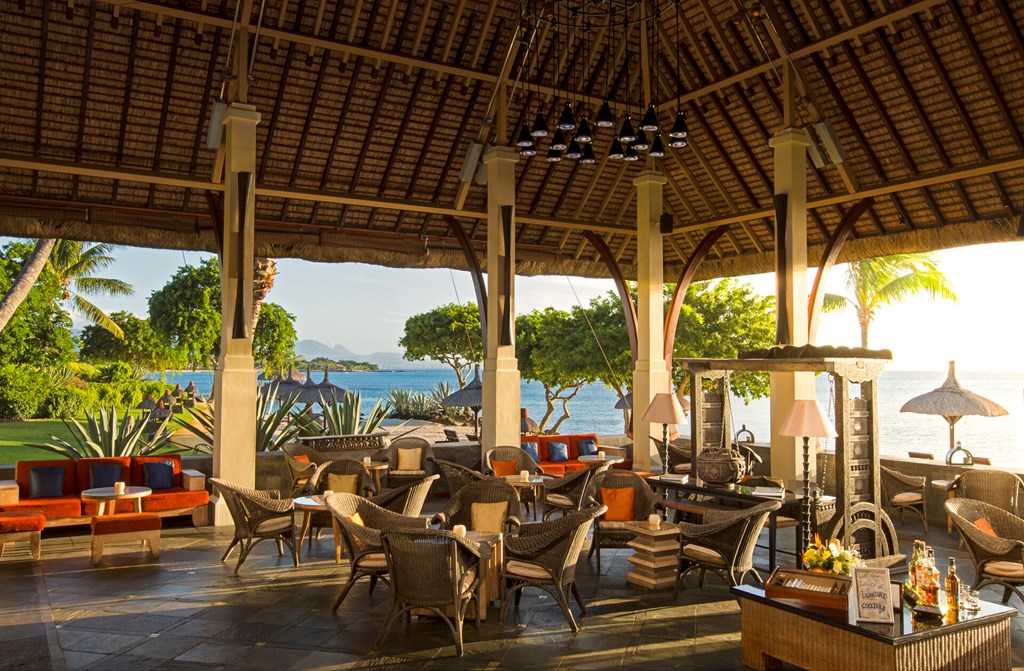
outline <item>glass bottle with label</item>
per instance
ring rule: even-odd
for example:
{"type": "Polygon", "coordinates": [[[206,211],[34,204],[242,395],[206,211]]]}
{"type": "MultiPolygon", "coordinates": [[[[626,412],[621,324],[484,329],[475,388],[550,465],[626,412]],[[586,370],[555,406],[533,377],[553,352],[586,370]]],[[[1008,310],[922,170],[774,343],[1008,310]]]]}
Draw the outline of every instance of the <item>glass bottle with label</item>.
{"type": "Polygon", "coordinates": [[[949,558],[948,572],[945,581],[946,600],[948,612],[955,613],[959,611],[960,603],[961,582],[956,573],[956,562],[955,558],[949,558]]]}

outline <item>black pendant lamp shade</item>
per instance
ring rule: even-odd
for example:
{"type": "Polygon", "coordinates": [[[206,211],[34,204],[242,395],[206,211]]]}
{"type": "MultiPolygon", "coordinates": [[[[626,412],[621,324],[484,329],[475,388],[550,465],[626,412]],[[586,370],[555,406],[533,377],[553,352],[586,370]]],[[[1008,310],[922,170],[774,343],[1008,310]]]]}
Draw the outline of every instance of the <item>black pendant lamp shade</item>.
{"type": "Polygon", "coordinates": [[[570,131],[576,128],[572,110],[569,103],[567,102],[564,107],[558,121],[558,128],[564,131],[570,131]]]}
{"type": "Polygon", "coordinates": [[[582,118],[575,136],[575,140],[582,144],[590,143],[592,141],[593,137],[589,124],[585,116],[582,118]]]}
{"type": "MultiPolygon", "coordinates": [[[[688,133],[684,112],[679,111],[672,128],[669,133],[670,138],[687,138],[688,133]]],[[[673,144],[672,146],[677,146],[673,144]]]]}
{"type": "Polygon", "coordinates": [[[612,159],[620,159],[624,158],[625,154],[619,139],[615,138],[613,141],[609,150],[608,158],[612,159]]]}
{"type": "Polygon", "coordinates": [[[632,148],[638,151],[644,151],[649,149],[650,145],[643,129],[637,130],[637,136],[635,140],[632,144],[632,148]]]}
{"type": "Polygon", "coordinates": [[[594,152],[592,144],[588,143],[583,145],[582,151],[582,155],[580,162],[584,164],[593,164],[597,162],[594,152]]]}
{"type": "Polygon", "coordinates": [[[558,162],[562,160],[562,151],[557,150],[552,147],[549,151],[546,158],[548,162],[558,162]]]}
{"type": "Polygon", "coordinates": [[[688,140],[684,137],[682,138],[670,138],[669,142],[669,146],[673,148],[685,148],[688,144],[688,140]]]}
{"type": "Polygon", "coordinates": [[[516,143],[516,146],[523,148],[534,146],[533,137],[530,132],[530,130],[526,123],[524,122],[519,133],[516,143]]]}
{"type": "Polygon", "coordinates": [[[636,139],[636,135],[632,125],[630,117],[627,115],[624,119],[618,138],[620,141],[628,143],[632,142],[636,139]]]}
{"type": "Polygon", "coordinates": [[[607,100],[605,100],[600,108],[595,121],[595,125],[602,128],[610,128],[614,126],[615,122],[614,118],[607,100]]]}
{"type": "Polygon", "coordinates": [[[562,129],[558,128],[555,132],[552,141],[551,148],[559,152],[564,151],[567,147],[567,143],[562,129]]]}
{"type": "Polygon", "coordinates": [[[635,148],[631,144],[626,150],[624,160],[629,161],[635,161],[639,160],[639,156],[635,148]]]}
{"type": "Polygon", "coordinates": [[[545,119],[542,113],[538,111],[531,133],[534,138],[544,137],[548,135],[549,129],[545,119]]]}
{"type": "Polygon", "coordinates": [[[575,138],[569,142],[568,147],[565,154],[566,158],[573,159],[577,159],[581,158],[582,154],[581,146],[577,140],[575,138]]]}
{"type": "Polygon", "coordinates": [[[649,156],[655,158],[660,158],[665,156],[665,149],[660,134],[655,137],[655,138],[649,152],[649,156]]]}
{"type": "Polygon", "coordinates": [[[658,130],[658,125],[657,114],[653,103],[648,105],[648,107],[641,121],[640,128],[642,131],[653,132],[658,130]]]}

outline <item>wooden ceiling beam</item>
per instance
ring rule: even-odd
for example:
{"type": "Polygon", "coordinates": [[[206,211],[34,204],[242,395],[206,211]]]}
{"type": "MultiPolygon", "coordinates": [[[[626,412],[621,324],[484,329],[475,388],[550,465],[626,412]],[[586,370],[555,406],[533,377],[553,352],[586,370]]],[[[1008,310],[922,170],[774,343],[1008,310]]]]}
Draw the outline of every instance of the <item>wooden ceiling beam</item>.
{"type": "MultiPolygon", "coordinates": [[[[85,136],[85,132],[87,116],[87,105],[89,98],[89,87],[91,79],[90,75],[93,59],[92,55],[94,46],[96,5],[91,4],[88,11],[88,24],[82,81],[82,89],[79,102],[77,139],[75,147],[75,160],[79,162],[82,158],[82,141],[85,136]]],[[[78,195],[79,179],[75,175],[72,186],[72,198],[77,199],[78,195]]]]}
{"type": "MultiPolygon", "coordinates": [[[[350,44],[354,44],[359,25],[359,21],[362,10],[363,0],[356,0],[353,10],[352,18],[350,23],[346,42],[350,44]]],[[[353,52],[342,50],[342,62],[347,64],[353,52]]],[[[285,39],[283,30],[281,35],[274,39],[285,39]]],[[[340,13],[342,5],[339,3],[336,13],[340,13]]],[[[407,67],[414,67],[414,63],[407,63],[407,67]]]]}
{"type": "MultiPolygon", "coordinates": [[[[413,57],[417,56],[420,52],[423,37],[425,33],[426,26],[431,14],[433,0],[427,0],[423,5],[421,17],[414,40],[412,51],[413,57]]],[[[413,67],[407,64],[405,70],[406,76],[411,75],[413,67]]]]}

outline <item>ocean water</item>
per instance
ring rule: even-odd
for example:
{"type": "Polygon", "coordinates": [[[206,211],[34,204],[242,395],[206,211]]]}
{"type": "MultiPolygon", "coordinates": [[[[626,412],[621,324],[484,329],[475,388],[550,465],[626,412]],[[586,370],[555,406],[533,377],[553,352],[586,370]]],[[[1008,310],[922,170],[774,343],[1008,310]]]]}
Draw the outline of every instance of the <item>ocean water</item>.
{"type": "MultiPolygon", "coordinates": [[[[1002,405],[1010,414],[1002,417],[964,417],[956,424],[956,439],[976,455],[991,457],[993,465],[1008,468],[1024,468],[1024,372],[958,372],[958,379],[963,387],[1002,405]]],[[[899,412],[900,407],[909,399],[940,386],[946,378],[946,371],[922,372],[888,371],[879,378],[879,427],[881,454],[906,457],[908,451],[932,452],[940,461],[948,448],[948,425],[942,417],[899,412]]],[[[367,410],[378,397],[385,397],[392,388],[428,392],[443,380],[456,389],[457,383],[454,372],[443,370],[419,370],[339,373],[331,373],[331,381],[347,390],[360,392],[367,410]]],[[[600,384],[591,384],[582,388],[568,406],[571,417],[560,426],[561,433],[584,432],[611,434],[623,432],[622,412],[614,409],[617,398],[614,392],[600,384]]],[[[738,432],[744,424],[759,441],[767,441],[769,433],[769,399],[759,399],[746,406],[740,399],[733,399],[733,429],[738,432]]],[[[201,394],[212,395],[213,373],[208,371],[165,372],[164,379],[169,385],[194,381],[201,394]]],[[[543,385],[523,381],[521,390],[522,404],[538,422],[545,412],[543,385]]],[[[816,395],[827,410],[830,393],[828,376],[820,375],[816,379],[816,395]]],[[[852,392],[855,396],[859,391],[855,385],[852,392]]]]}

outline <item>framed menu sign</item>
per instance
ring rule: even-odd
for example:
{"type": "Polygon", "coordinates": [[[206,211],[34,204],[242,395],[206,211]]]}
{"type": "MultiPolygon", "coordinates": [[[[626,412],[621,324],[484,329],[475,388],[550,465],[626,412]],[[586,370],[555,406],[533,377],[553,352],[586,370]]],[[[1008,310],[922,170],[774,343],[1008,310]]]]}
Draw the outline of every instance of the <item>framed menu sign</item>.
{"type": "Polygon", "coordinates": [[[853,569],[854,599],[854,615],[857,621],[866,622],[891,623],[894,621],[892,596],[889,585],[890,581],[889,568],[877,568],[857,567],[853,569]]]}

